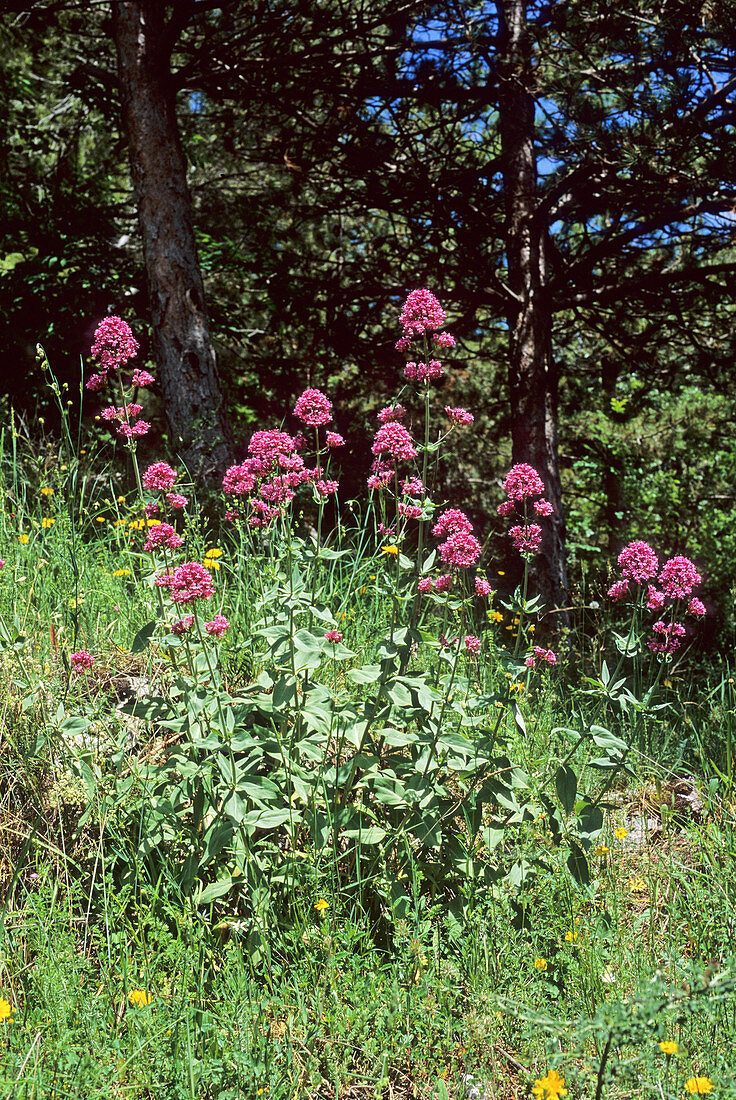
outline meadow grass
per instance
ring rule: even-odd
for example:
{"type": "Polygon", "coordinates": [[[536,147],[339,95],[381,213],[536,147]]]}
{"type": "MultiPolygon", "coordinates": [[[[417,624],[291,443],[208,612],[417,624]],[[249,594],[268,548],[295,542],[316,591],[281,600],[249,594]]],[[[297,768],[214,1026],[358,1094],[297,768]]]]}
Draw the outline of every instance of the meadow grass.
{"type": "Polygon", "coordinates": [[[586,607],[552,663],[529,665],[540,607],[524,592],[505,602],[466,590],[459,570],[449,595],[430,585],[417,605],[416,578],[435,576],[398,524],[390,534],[378,533],[379,518],[363,503],[342,510],[339,528],[323,525],[320,501],[278,520],[278,534],[257,538],[245,525],[220,523],[185,484],[190,501],[176,522],[191,562],[206,564],[214,589],[206,614],[225,614],[231,624],[219,640],[192,603],[177,609],[155,581],[177,562],[143,549],[151,534],[123,457],[66,421],[60,440],[30,430],[11,417],[0,434],[0,1082],[3,1096],[28,1097],[451,1097],[590,1099],[736,1095],[732,731],[736,709],[729,667],[693,682],[586,607]],[[596,630],[601,660],[580,668],[581,631],[596,630]],[[193,606],[195,623],[178,633],[170,620],[193,606]],[[95,655],[91,667],[74,665],[80,651],[95,655]]]}

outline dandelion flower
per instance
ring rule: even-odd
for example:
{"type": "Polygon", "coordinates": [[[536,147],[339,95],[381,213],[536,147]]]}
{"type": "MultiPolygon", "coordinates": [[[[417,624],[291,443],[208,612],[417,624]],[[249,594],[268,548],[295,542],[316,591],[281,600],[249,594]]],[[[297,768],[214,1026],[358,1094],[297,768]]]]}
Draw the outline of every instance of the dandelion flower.
{"type": "Polygon", "coordinates": [[[150,1004],[152,1000],[152,994],[143,990],[132,990],[129,994],[129,1002],[136,1007],[144,1007],[150,1004]]]}
{"type": "Polygon", "coordinates": [[[567,1095],[569,1091],[564,1088],[565,1080],[563,1076],[559,1075],[556,1070],[551,1070],[544,1078],[535,1080],[535,1085],[532,1091],[533,1095],[540,1100],[556,1100],[567,1095]]]}
{"type": "Polygon", "coordinates": [[[661,1052],[668,1056],[676,1054],[678,1050],[678,1044],[676,1041],[667,1040],[659,1042],[658,1046],[661,1052]]]}
{"type": "Polygon", "coordinates": [[[701,1096],[711,1093],[714,1087],[710,1078],[702,1076],[689,1078],[685,1083],[685,1089],[689,1094],[701,1096]]]}
{"type": "Polygon", "coordinates": [[[628,831],[625,827],[621,826],[615,829],[614,835],[617,840],[623,840],[628,836],[628,831]]]}

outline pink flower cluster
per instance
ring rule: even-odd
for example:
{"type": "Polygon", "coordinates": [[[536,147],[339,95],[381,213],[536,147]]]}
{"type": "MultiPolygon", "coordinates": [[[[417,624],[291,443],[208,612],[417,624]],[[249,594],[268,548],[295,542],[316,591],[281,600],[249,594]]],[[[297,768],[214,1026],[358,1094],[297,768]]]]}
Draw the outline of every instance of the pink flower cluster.
{"type": "Polygon", "coordinates": [[[496,508],[500,516],[512,516],[519,511],[523,518],[523,524],[517,524],[510,528],[509,534],[515,550],[527,559],[533,557],[540,549],[542,537],[542,529],[540,525],[531,521],[530,505],[534,515],[544,517],[554,514],[553,505],[543,497],[544,485],[538,472],[530,464],[520,463],[512,467],[503,482],[506,499],[496,508]]]}
{"type": "Polygon", "coordinates": [[[343,640],[343,635],[340,631],[336,630],[330,630],[324,634],[325,639],[329,642],[333,644],[337,644],[343,640]]]}
{"type": "Polygon", "coordinates": [[[144,545],[144,550],[150,552],[160,548],[177,549],[184,545],[184,540],[181,536],[177,534],[174,528],[168,523],[162,523],[150,528],[147,539],[144,545]]]}
{"type": "Polygon", "coordinates": [[[428,364],[423,362],[409,362],[405,365],[404,372],[404,376],[407,380],[419,383],[426,381],[430,381],[435,382],[441,380],[444,376],[444,370],[439,360],[430,360],[428,364]]]}
{"type": "Polygon", "coordinates": [[[188,632],[192,627],[194,623],[194,615],[188,615],[174,622],[171,627],[171,633],[177,636],[182,636],[188,632]]]}
{"type": "Polygon", "coordinates": [[[110,422],[118,422],[117,433],[125,438],[130,439],[142,436],[148,433],[151,426],[148,422],[133,419],[139,416],[142,411],[142,405],[135,403],[129,403],[122,407],[111,406],[106,408],[100,413],[101,419],[110,422]]]}
{"type": "Polygon", "coordinates": [[[527,667],[532,668],[536,667],[538,661],[551,665],[557,664],[557,656],[553,650],[544,648],[539,646],[535,646],[531,654],[528,655],[524,662],[527,667]]]}
{"type": "Polygon", "coordinates": [[[119,369],[137,354],[139,347],[128,324],[118,316],[110,316],[103,319],[96,328],[91,353],[100,365],[102,372],[106,377],[108,371],[119,369]]]}
{"type": "Polygon", "coordinates": [[[205,567],[195,562],[187,562],[178,566],[171,572],[155,576],[155,583],[157,587],[168,589],[172,601],[179,605],[211,598],[214,594],[214,586],[211,575],[205,567]]]}
{"type": "Polygon", "coordinates": [[[216,615],[213,620],[204,624],[206,632],[213,637],[221,638],[230,626],[230,622],[222,615],[216,615]]]}
{"type": "Polygon", "coordinates": [[[445,406],[445,412],[451,422],[461,426],[467,426],[474,422],[474,415],[462,408],[456,407],[445,406]]]}
{"type": "Polygon", "coordinates": [[[481,554],[481,545],[472,533],[472,524],[466,515],[460,509],[447,509],[439,517],[432,531],[433,536],[446,539],[438,548],[443,563],[454,569],[470,568],[476,564],[481,554]]]}
{"type": "Polygon", "coordinates": [[[164,462],[156,462],[149,466],[144,473],[142,480],[144,487],[152,490],[167,491],[172,488],[177,478],[177,473],[171,466],[164,462]]]}
{"type": "Polygon", "coordinates": [[[316,389],[307,389],[301,394],[296,403],[294,411],[296,416],[304,423],[313,426],[321,426],[329,423],[332,418],[332,403],[322,392],[316,389]]]}
{"type": "Polygon", "coordinates": [[[383,424],[392,421],[402,421],[406,415],[406,408],[402,405],[398,403],[394,405],[385,407],[378,412],[378,420],[383,424]]]}
{"type": "Polygon", "coordinates": [[[685,556],[677,555],[667,560],[660,570],[657,554],[650,545],[640,540],[635,540],[623,549],[617,559],[621,577],[610,586],[608,595],[614,603],[628,596],[631,584],[647,585],[645,604],[648,611],[661,613],[667,602],[672,600],[672,618],[669,623],[660,618],[652,627],[654,635],[647,644],[654,653],[666,655],[674,653],[681,645],[687,629],[673,618],[678,601],[690,598],[686,608],[687,613],[696,618],[703,618],[707,610],[700,599],[691,595],[693,589],[702,579],[694,563],[685,556]],[[648,582],[656,579],[660,587],[648,582]]]}
{"type": "Polygon", "coordinates": [[[405,334],[409,336],[420,335],[441,329],[446,321],[446,315],[435,295],[426,289],[416,289],[409,294],[404,304],[399,320],[405,334]]]}
{"type": "Polygon", "coordinates": [[[77,674],[91,669],[94,665],[95,661],[92,655],[86,651],[81,650],[71,654],[70,661],[72,671],[77,674]]]}

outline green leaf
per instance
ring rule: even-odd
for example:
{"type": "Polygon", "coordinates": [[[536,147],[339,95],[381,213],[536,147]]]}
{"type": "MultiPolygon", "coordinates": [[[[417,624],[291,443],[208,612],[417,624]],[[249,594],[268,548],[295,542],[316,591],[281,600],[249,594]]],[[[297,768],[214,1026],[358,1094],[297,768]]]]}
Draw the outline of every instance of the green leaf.
{"type": "Polygon", "coordinates": [[[235,881],[231,875],[210,884],[199,893],[197,899],[197,905],[202,905],[207,904],[225,895],[232,887],[235,881]]]}
{"type": "Polygon", "coordinates": [[[582,885],[588,885],[590,882],[590,874],[587,859],[582,849],[573,841],[571,841],[571,850],[567,860],[567,866],[570,873],[575,881],[582,885]]]}
{"type": "Polygon", "coordinates": [[[578,781],[575,772],[567,765],[563,765],[558,768],[555,779],[557,794],[560,801],[566,814],[571,814],[574,808],[577,792],[578,781]]]}
{"type": "Polygon", "coordinates": [[[147,648],[156,629],[157,621],[153,620],[145,625],[138,631],[133,640],[131,647],[131,653],[139,653],[147,648]]]}
{"type": "Polygon", "coordinates": [[[381,677],[381,668],[377,665],[367,665],[360,668],[349,669],[348,676],[355,684],[364,684],[376,682],[381,677]]]}

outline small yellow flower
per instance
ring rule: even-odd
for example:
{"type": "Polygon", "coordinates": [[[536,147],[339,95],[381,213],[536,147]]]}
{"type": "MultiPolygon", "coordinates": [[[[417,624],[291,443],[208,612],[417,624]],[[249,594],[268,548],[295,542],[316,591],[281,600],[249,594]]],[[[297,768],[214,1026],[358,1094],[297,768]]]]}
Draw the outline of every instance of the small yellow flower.
{"type": "Polygon", "coordinates": [[[131,571],[126,568],[122,568],[117,570],[113,571],[112,576],[114,577],[131,576],[131,571]]]}
{"type": "Polygon", "coordinates": [[[670,1056],[676,1054],[678,1050],[678,1043],[675,1041],[668,1040],[659,1042],[659,1048],[665,1055],[670,1056]]]}
{"type": "Polygon", "coordinates": [[[499,570],[497,573],[498,576],[505,576],[505,571],[503,571],[499,570]]]}
{"type": "Polygon", "coordinates": [[[29,534],[20,534],[18,540],[21,545],[26,545],[29,541],[29,534]]]}
{"type": "Polygon", "coordinates": [[[712,1091],[714,1087],[710,1078],[698,1076],[688,1079],[685,1083],[685,1091],[691,1094],[700,1096],[708,1094],[712,1091]]]}
{"type": "Polygon", "coordinates": [[[40,489],[42,495],[49,497],[54,494],[54,489],[50,487],[45,486],[40,489]]]}
{"type": "Polygon", "coordinates": [[[509,686],[510,691],[515,691],[519,693],[523,692],[525,689],[525,684],[521,682],[512,682],[509,686]]]}
{"type": "Polygon", "coordinates": [[[320,898],[314,905],[315,910],[321,914],[329,908],[329,904],[324,898],[320,898]]]}
{"type": "Polygon", "coordinates": [[[205,558],[203,564],[208,570],[217,571],[221,568],[220,562],[216,560],[212,559],[205,558]]]}
{"type": "Polygon", "coordinates": [[[13,1011],[12,1006],[8,1001],[3,998],[0,998],[0,1020],[8,1019],[8,1022],[12,1022],[12,1013],[13,1011]]]}
{"type": "Polygon", "coordinates": [[[129,1002],[136,1007],[144,1007],[150,1004],[152,1000],[152,994],[142,990],[132,990],[129,994],[129,1002]]]}
{"type": "Polygon", "coordinates": [[[556,1100],[567,1095],[569,1091],[564,1088],[565,1079],[561,1076],[555,1070],[551,1070],[544,1078],[535,1080],[535,1086],[532,1090],[533,1095],[540,1100],[556,1100]]]}
{"type": "Polygon", "coordinates": [[[565,935],[565,940],[568,942],[574,942],[578,937],[578,930],[569,930],[565,935]]]}
{"type": "Polygon", "coordinates": [[[221,557],[223,553],[222,549],[217,548],[213,548],[205,552],[205,559],[216,559],[221,557]]]}
{"type": "Polygon", "coordinates": [[[614,835],[617,840],[623,840],[628,836],[628,831],[624,826],[620,826],[615,830],[614,835]]]}
{"type": "Polygon", "coordinates": [[[95,522],[100,523],[104,523],[107,521],[105,516],[98,516],[96,517],[95,518],[95,522]]]}
{"type": "Polygon", "coordinates": [[[503,619],[503,614],[496,610],[489,613],[489,617],[492,621],[497,622],[501,622],[503,619]]]}
{"type": "Polygon", "coordinates": [[[609,854],[610,850],[609,846],[603,845],[598,845],[595,849],[595,855],[601,857],[609,854]]]}
{"type": "Polygon", "coordinates": [[[117,503],[120,504],[125,504],[126,500],[127,499],[123,496],[119,496],[117,499],[117,503]]]}
{"type": "Polygon", "coordinates": [[[541,971],[546,971],[548,967],[548,964],[546,959],[540,957],[536,957],[533,964],[535,968],[541,971]]]}
{"type": "Polygon", "coordinates": [[[124,526],[126,521],[122,519],[118,519],[113,522],[114,527],[115,526],[124,526]]]}
{"type": "Polygon", "coordinates": [[[627,884],[630,892],[635,893],[647,893],[647,884],[640,876],[634,876],[629,879],[627,884]]]}
{"type": "Polygon", "coordinates": [[[143,530],[145,524],[143,520],[139,519],[130,521],[127,526],[129,530],[143,530]]]}
{"type": "Polygon", "coordinates": [[[384,555],[398,555],[399,551],[397,546],[393,545],[387,545],[381,548],[381,553],[384,555]]]}
{"type": "Polygon", "coordinates": [[[42,528],[47,529],[53,526],[56,522],[55,518],[49,517],[43,517],[41,524],[42,528]]]}

